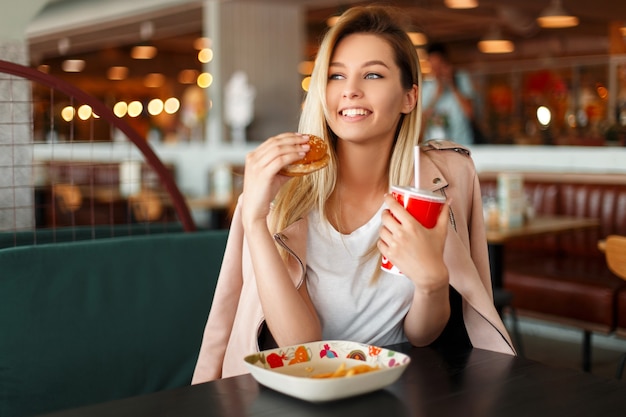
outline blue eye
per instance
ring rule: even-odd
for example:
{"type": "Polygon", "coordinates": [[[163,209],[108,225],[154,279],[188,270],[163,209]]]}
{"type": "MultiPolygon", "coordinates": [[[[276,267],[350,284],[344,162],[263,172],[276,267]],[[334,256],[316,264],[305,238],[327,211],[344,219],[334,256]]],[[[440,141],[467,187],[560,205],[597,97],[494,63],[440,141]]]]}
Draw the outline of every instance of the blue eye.
{"type": "Polygon", "coordinates": [[[340,80],[346,78],[343,75],[339,74],[330,74],[328,78],[330,80],[340,80]]]}
{"type": "Polygon", "coordinates": [[[379,79],[383,78],[383,76],[379,74],[375,73],[368,73],[367,75],[366,73],[365,79],[379,79]]]}

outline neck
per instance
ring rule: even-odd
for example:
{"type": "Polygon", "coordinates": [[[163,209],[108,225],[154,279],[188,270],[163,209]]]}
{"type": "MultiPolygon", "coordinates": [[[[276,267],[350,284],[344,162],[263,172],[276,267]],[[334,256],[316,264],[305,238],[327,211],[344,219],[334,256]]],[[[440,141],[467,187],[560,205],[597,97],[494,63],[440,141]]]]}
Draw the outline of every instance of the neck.
{"type": "Polygon", "coordinates": [[[389,151],[381,150],[380,147],[351,145],[345,145],[338,150],[338,159],[337,186],[341,188],[344,192],[354,192],[364,196],[375,194],[383,194],[388,191],[389,183],[389,177],[388,173],[389,165],[389,151]]]}
{"type": "Polygon", "coordinates": [[[384,195],[388,190],[388,152],[373,149],[367,150],[368,147],[352,145],[338,150],[338,167],[336,187],[326,205],[327,216],[335,228],[342,233],[350,233],[367,222],[381,206],[383,202],[384,195]]]}

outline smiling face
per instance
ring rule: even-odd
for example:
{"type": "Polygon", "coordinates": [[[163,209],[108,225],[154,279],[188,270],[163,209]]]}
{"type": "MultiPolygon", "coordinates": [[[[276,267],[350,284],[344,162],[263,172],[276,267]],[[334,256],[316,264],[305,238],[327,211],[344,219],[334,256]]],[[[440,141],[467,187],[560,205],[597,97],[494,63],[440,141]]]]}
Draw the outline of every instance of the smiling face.
{"type": "Polygon", "coordinates": [[[401,114],[410,112],[415,106],[417,98],[417,86],[407,91],[402,87],[400,70],[396,63],[392,47],[381,37],[373,34],[357,33],[348,36],[340,41],[336,47],[330,61],[326,91],[326,97],[329,115],[328,123],[333,132],[342,140],[353,142],[383,141],[388,144],[393,141],[396,130],[401,114]]]}

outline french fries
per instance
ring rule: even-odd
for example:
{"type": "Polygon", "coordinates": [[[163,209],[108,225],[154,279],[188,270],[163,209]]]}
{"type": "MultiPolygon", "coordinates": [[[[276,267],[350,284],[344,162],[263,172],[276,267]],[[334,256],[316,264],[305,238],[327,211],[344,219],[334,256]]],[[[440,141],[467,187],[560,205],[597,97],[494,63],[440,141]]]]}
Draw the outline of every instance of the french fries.
{"type": "Polygon", "coordinates": [[[311,375],[311,378],[327,378],[350,377],[359,374],[374,371],[381,369],[377,366],[375,367],[365,364],[357,365],[350,368],[346,368],[345,362],[342,362],[336,370],[332,372],[323,373],[311,375]]]}

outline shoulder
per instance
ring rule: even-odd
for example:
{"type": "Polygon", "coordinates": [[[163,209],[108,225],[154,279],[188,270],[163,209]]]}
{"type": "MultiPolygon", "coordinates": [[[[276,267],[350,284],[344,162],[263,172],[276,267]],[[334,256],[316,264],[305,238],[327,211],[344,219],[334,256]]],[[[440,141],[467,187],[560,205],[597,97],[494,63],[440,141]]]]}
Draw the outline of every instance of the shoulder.
{"type": "Polygon", "coordinates": [[[466,146],[447,140],[430,140],[421,145],[423,152],[428,158],[441,172],[446,177],[450,178],[455,178],[455,182],[460,180],[460,178],[469,178],[473,177],[475,173],[475,169],[470,150],[466,146]]]}
{"type": "MultiPolygon", "coordinates": [[[[424,152],[439,151],[451,151],[456,154],[464,155],[464,156],[470,158],[471,152],[469,148],[465,146],[449,140],[437,139],[435,140],[429,140],[421,144],[422,149],[424,152]]],[[[440,152],[435,152],[436,155],[440,152]]],[[[433,154],[428,156],[434,156],[433,154]]]]}

